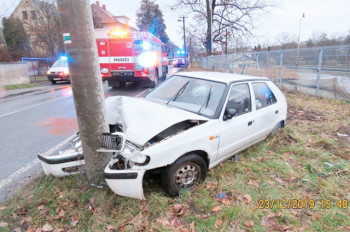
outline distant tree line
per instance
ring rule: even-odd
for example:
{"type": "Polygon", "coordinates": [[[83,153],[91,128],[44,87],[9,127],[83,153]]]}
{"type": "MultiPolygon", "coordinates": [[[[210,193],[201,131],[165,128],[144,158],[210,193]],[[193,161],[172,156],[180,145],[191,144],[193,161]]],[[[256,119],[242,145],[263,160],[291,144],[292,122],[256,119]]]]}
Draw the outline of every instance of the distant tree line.
{"type": "MultiPolygon", "coordinates": [[[[312,36],[305,41],[300,41],[299,48],[319,47],[328,46],[345,45],[350,44],[350,31],[346,34],[329,34],[325,32],[316,32],[312,33],[312,36]]],[[[254,46],[254,50],[258,51],[269,50],[267,49],[273,50],[292,49],[296,49],[298,46],[298,36],[285,32],[283,32],[277,36],[275,41],[272,45],[267,42],[254,46]]]]}

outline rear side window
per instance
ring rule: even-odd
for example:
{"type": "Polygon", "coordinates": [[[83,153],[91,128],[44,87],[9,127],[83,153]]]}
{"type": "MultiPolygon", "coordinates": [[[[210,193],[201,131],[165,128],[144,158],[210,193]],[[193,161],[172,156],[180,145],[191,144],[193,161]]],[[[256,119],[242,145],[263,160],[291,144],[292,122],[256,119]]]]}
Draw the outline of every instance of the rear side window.
{"type": "Polygon", "coordinates": [[[231,89],[226,107],[226,109],[232,109],[236,110],[236,115],[234,116],[238,116],[246,113],[251,112],[251,100],[249,88],[248,84],[240,84],[238,85],[233,85],[231,89]]]}
{"type": "Polygon", "coordinates": [[[277,102],[275,97],[273,93],[266,83],[262,82],[255,82],[257,83],[252,83],[253,89],[255,95],[256,107],[257,110],[273,104],[277,102]]]}

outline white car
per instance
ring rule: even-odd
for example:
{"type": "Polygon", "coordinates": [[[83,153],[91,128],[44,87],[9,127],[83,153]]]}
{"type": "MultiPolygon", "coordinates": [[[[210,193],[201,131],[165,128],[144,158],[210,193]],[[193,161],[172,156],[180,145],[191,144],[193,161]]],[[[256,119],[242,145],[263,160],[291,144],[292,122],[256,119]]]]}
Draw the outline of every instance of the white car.
{"type": "Polygon", "coordinates": [[[151,91],[143,98],[119,97],[110,97],[106,99],[107,113],[107,120],[111,129],[111,134],[104,136],[104,150],[116,151],[110,162],[104,170],[104,176],[110,188],[117,194],[128,197],[144,200],[143,185],[143,179],[146,172],[161,171],[163,188],[172,196],[177,196],[181,188],[191,188],[206,178],[207,171],[241,151],[264,139],[274,130],[284,126],[287,115],[287,105],[285,97],[275,84],[266,78],[234,74],[214,72],[181,72],[171,77],[151,91]]]}
{"type": "Polygon", "coordinates": [[[47,72],[47,76],[49,81],[51,81],[52,84],[56,84],[58,80],[59,81],[70,81],[70,80],[67,57],[63,56],[60,59],[56,60],[54,64],[52,66],[47,72]]]}

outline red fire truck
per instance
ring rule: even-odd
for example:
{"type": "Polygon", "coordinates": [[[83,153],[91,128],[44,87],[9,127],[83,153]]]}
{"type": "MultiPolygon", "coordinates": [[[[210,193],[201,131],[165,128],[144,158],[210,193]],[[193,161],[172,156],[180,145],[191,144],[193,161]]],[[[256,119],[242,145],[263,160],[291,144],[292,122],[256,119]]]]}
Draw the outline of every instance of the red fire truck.
{"type": "Polygon", "coordinates": [[[123,30],[116,30],[108,31],[105,29],[96,29],[95,33],[100,64],[100,69],[102,78],[108,81],[108,86],[125,88],[126,82],[138,82],[142,81],[153,87],[158,84],[161,79],[165,79],[168,69],[168,63],[165,45],[160,39],[148,32],[138,32],[134,33],[123,30]]]}

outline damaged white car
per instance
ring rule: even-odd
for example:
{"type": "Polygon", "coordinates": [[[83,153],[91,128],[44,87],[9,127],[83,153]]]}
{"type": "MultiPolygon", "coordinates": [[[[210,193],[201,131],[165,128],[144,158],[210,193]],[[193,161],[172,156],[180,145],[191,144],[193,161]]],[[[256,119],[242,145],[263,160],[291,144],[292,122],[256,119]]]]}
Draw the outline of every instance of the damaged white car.
{"type": "Polygon", "coordinates": [[[285,97],[282,93],[269,79],[265,78],[234,74],[211,72],[181,72],[171,77],[150,92],[143,98],[119,97],[110,97],[106,99],[107,113],[107,119],[112,133],[104,135],[104,147],[112,151],[117,151],[104,171],[105,178],[109,186],[116,194],[144,200],[143,181],[145,173],[156,170],[161,172],[163,188],[171,195],[178,195],[181,188],[191,188],[205,179],[208,170],[214,167],[235,154],[264,139],[273,131],[284,126],[287,114],[287,106],[285,97]]]}

